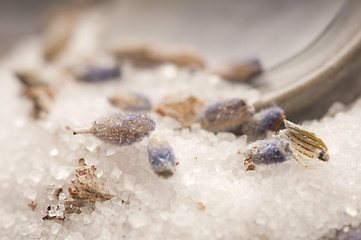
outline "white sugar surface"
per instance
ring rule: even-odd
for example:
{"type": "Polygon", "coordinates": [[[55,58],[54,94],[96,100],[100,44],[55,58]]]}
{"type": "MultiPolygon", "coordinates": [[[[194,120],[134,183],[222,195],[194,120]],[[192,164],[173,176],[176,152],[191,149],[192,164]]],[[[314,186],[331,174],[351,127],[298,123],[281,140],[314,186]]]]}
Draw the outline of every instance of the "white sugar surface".
{"type": "Polygon", "coordinates": [[[106,97],[115,92],[127,90],[138,91],[148,96],[154,106],[166,95],[183,93],[192,94],[206,102],[233,97],[243,97],[254,103],[258,97],[257,91],[242,85],[229,85],[216,77],[177,69],[173,66],[165,66],[152,70],[137,71],[129,66],[125,66],[122,79],[98,84],[89,84],[76,82],[57,72],[62,63],[41,67],[42,71],[53,78],[57,91],[51,113],[47,119],[35,121],[30,116],[31,104],[21,93],[22,85],[13,77],[13,70],[26,65],[41,65],[39,42],[35,39],[24,42],[8,57],[1,62],[0,73],[1,80],[0,85],[0,137],[1,141],[0,164],[2,171],[0,175],[0,239],[233,239],[318,239],[331,229],[338,228],[345,224],[358,224],[361,220],[361,185],[361,169],[360,152],[361,136],[359,121],[361,114],[361,100],[357,101],[350,109],[339,112],[332,111],[332,117],[326,117],[319,121],[306,122],[305,126],[324,140],[329,149],[330,162],[315,162],[312,168],[304,168],[294,160],[271,166],[258,166],[256,171],[245,172],[243,151],[247,148],[245,136],[237,137],[229,133],[214,134],[200,129],[198,125],[193,125],[191,129],[179,129],[179,124],[173,119],[150,113],[157,125],[154,133],[163,136],[173,148],[179,164],[173,177],[169,179],[160,178],[152,172],[148,162],[146,149],[148,138],[131,146],[120,147],[102,143],[91,135],[72,136],[71,128],[86,126],[100,116],[119,111],[108,103],[106,97]],[[85,207],[80,214],[68,215],[64,221],[41,220],[46,214],[46,207],[56,202],[53,196],[56,187],[66,189],[74,177],[78,159],[84,157],[87,163],[97,166],[97,175],[103,179],[107,190],[116,196],[111,200],[96,204],[94,209],[85,207]],[[26,205],[32,200],[38,203],[34,211],[26,205]]]}

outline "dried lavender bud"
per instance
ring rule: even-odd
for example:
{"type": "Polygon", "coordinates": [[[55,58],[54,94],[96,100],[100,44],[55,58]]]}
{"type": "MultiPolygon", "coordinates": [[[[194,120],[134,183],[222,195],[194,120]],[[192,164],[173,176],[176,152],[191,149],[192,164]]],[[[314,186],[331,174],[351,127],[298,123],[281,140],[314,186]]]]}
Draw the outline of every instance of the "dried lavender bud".
{"type": "Polygon", "coordinates": [[[175,119],[181,123],[183,127],[189,127],[195,120],[196,115],[200,109],[204,106],[204,103],[195,97],[194,96],[190,96],[183,100],[176,99],[178,100],[167,98],[157,107],[156,112],[163,116],[167,116],[171,117],[175,119]]]}
{"type": "Polygon", "coordinates": [[[280,131],[279,136],[284,139],[288,140],[291,144],[291,146],[294,151],[294,158],[303,166],[307,167],[308,166],[301,161],[303,160],[318,159],[322,161],[329,161],[329,156],[327,152],[328,150],[324,142],[313,133],[306,130],[302,127],[289,121],[284,120],[284,122],[286,129],[280,131]]]}
{"type": "Polygon", "coordinates": [[[199,121],[202,128],[213,132],[230,131],[236,128],[253,116],[253,111],[252,107],[247,104],[243,99],[231,99],[229,100],[221,101],[210,105],[205,107],[201,114],[199,121]]]}
{"type": "Polygon", "coordinates": [[[124,46],[113,50],[113,54],[114,54],[116,58],[122,61],[127,61],[131,62],[134,66],[139,67],[154,67],[163,64],[170,63],[182,68],[186,67],[199,69],[205,67],[205,63],[202,57],[198,54],[192,51],[188,50],[180,50],[172,52],[168,52],[162,51],[154,47],[147,45],[134,45],[132,46],[124,46]]]}
{"type": "Polygon", "coordinates": [[[152,170],[159,176],[164,177],[162,178],[167,178],[171,177],[174,173],[176,164],[175,160],[175,156],[173,152],[173,150],[167,141],[163,139],[158,135],[156,135],[149,141],[147,149],[148,153],[148,159],[150,163],[152,170]]]}
{"type": "Polygon", "coordinates": [[[79,71],[75,73],[77,79],[87,82],[100,82],[113,79],[120,77],[120,67],[117,65],[109,67],[92,66],[88,66],[82,69],[78,70],[79,71]]]}
{"type": "Polygon", "coordinates": [[[139,93],[125,92],[120,92],[108,98],[108,100],[113,106],[117,107],[126,111],[146,111],[150,110],[151,106],[150,100],[145,96],[139,93]]]}
{"type": "Polygon", "coordinates": [[[266,164],[271,164],[283,162],[292,158],[292,151],[290,147],[290,143],[286,140],[275,138],[264,140],[259,140],[250,145],[245,155],[247,159],[246,159],[245,163],[253,163],[257,165],[266,164]]]}
{"type": "Polygon", "coordinates": [[[284,115],[284,111],[280,108],[276,106],[262,110],[257,113],[244,124],[240,127],[240,132],[247,135],[249,141],[253,141],[262,138],[266,137],[267,131],[275,131],[279,128],[278,127],[285,117],[284,115]]]}
{"type": "Polygon", "coordinates": [[[205,67],[205,62],[203,58],[201,56],[194,52],[187,50],[185,51],[181,51],[166,53],[163,54],[162,60],[166,63],[166,62],[171,63],[181,68],[185,68],[202,69],[205,67]]]}
{"type": "Polygon", "coordinates": [[[104,142],[119,145],[128,145],[141,140],[151,132],[155,129],[155,122],[151,119],[145,114],[141,114],[129,112],[127,113],[116,113],[109,116],[103,117],[100,118],[93,123],[92,127],[80,129],[73,130],[73,134],[90,133],[92,134],[104,142]]]}
{"type": "Polygon", "coordinates": [[[262,73],[262,67],[260,61],[257,59],[251,59],[242,61],[238,62],[234,62],[223,66],[215,70],[212,72],[218,75],[227,80],[235,82],[242,82],[250,79],[262,73]]]}
{"type": "Polygon", "coordinates": [[[123,61],[128,61],[136,67],[142,67],[140,68],[149,67],[153,67],[162,63],[162,61],[161,57],[158,52],[151,47],[147,45],[134,45],[132,46],[128,46],[120,47],[112,51],[114,55],[118,60],[123,61]]]}

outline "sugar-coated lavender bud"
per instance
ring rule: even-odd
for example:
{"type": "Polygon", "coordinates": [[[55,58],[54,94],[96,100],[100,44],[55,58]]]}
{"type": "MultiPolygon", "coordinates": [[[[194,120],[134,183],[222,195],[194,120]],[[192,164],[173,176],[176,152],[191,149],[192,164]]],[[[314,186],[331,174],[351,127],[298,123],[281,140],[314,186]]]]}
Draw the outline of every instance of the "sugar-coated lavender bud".
{"type": "Polygon", "coordinates": [[[74,129],[72,134],[90,133],[98,138],[104,142],[119,145],[129,145],[133,143],[141,140],[145,137],[149,135],[155,128],[155,122],[151,119],[145,114],[141,114],[129,112],[127,113],[117,113],[104,117],[102,117],[96,120],[91,127],[87,128],[74,129]]]}
{"type": "Polygon", "coordinates": [[[152,169],[157,175],[165,178],[169,178],[170,177],[174,174],[176,165],[175,158],[175,156],[173,150],[167,141],[163,139],[158,135],[156,135],[149,141],[147,149],[148,153],[148,158],[152,169]]]}
{"type": "Polygon", "coordinates": [[[250,119],[254,113],[253,108],[246,103],[243,99],[231,99],[222,101],[206,106],[201,113],[199,121],[203,129],[214,132],[231,131],[250,119]]]}
{"type": "Polygon", "coordinates": [[[231,63],[225,65],[218,68],[213,71],[216,74],[229,81],[237,82],[241,82],[246,81],[262,73],[262,66],[259,60],[255,58],[246,60],[239,61],[235,61],[231,63]]]}
{"type": "Polygon", "coordinates": [[[94,66],[88,66],[76,73],[76,78],[83,81],[88,82],[100,82],[108,80],[117,78],[120,76],[121,72],[120,73],[120,68],[117,64],[113,66],[108,67],[94,66]]]}
{"type": "Polygon", "coordinates": [[[126,111],[146,111],[150,110],[151,106],[150,100],[144,95],[139,93],[127,92],[119,92],[109,97],[108,100],[113,106],[117,107],[126,111]]]}
{"type": "Polygon", "coordinates": [[[253,163],[257,165],[266,164],[271,164],[283,162],[292,158],[292,151],[289,142],[285,140],[276,138],[264,140],[259,140],[250,145],[245,155],[247,159],[245,160],[249,163],[253,163]]]}

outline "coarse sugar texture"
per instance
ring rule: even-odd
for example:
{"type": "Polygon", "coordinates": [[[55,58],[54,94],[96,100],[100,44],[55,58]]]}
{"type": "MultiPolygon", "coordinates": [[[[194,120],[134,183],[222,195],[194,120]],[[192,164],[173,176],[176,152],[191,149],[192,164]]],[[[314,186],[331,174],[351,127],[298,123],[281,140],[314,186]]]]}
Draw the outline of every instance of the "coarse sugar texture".
{"type": "Polygon", "coordinates": [[[319,120],[304,122],[304,126],[326,142],[330,158],[328,162],[316,161],[311,168],[304,168],[292,159],[283,163],[257,166],[257,170],[246,172],[244,151],[247,147],[247,137],[224,132],[215,133],[203,130],[198,123],[182,129],[176,120],[150,112],[157,126],[154,133],[163,136],[172,147],[178,163],[175,174],[169,179],[160,178],[150,169],[147,153],[148,137],[127,147],[101,143],[99,139],[85,135],[73,136],[71,129],[93,121],[102,115],[108,115],[118,110],[108,103],[107,96],[119,90],[140,90],[155,104],[170,93],[184,92],[209,103],[224,99],[243,97],[251,104],[258,99],[258,91],[244,85],[231,85],[218,77],[208,75],[201,71],[196,72],[178,68],[172,65],[164,65],[151,70],[136,70],[126,65],[121,80],[94,84],[73,81],[68,75],[59,74],[57,70],[65,60],[71,58],[71,51],[62,56],[62,61],[43,66],[41,58],[41,47],[37,38],[33,38],[19,44],[9,56],[0,62],[0,126],[1,151],[0,156],[0,201],[0,239],[256,239],[318,239],[333,229],[339,229],[345,225],[357,226],[361,221],[360,207],[361,199],[361,170],[360,154],[361,135],[359,121],[361,114],[361,98],[346,110],[336,111],[334,106],[331,115],[319,120]],[[104,181],[104,190],[115,197],[107,201],[95,202],[94,207],[83,207],[80,214],[71,214],[62,221],[41,220],[47,213],[47,206],[56,204],[58,188],[67,189],[75,176],[78,158],[84,158],[89,166],[96,166],[95,175],[104,181]],[[29,114],[31,103],[21,96],[21,84],[15,78],[13,72],[17,67],[30,64],[42,66],[42,70],[57,87],[57,94],[48,116],[44,119],[34,120],[29,114]]]}

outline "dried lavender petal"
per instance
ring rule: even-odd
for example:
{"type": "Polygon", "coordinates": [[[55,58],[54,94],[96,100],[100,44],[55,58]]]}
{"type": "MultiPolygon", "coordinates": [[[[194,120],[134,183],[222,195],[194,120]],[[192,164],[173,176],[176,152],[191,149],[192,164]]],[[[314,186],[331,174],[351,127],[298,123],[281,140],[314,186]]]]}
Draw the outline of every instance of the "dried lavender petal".
{"type": "Polygon", "coordinates": [[[169,178],[170,177],[174,174],[175,170],[176,163],[175,162],[175,156],[173,150],[167,141],[161,138],[160,136],[156,135],[149,141],[147,149],[148,153],[148,159],[150,163],[152,169],[157,175],[165,178],[169,178]]]}
{"type": "Polygon", "coordinates": [[[129,112],[127,113],[117,113],[104,117],[100,118],[94,122],[91,128],[81,129],[77,129],[73,130],[73,134],[84,133],[90,133],[92,134],[104,142],[119,145],[129,145],[135,142],[142,140],[144,137],[149,135],[149,133],[155,129],[155,122],[151,119],[145,114],[141,114],[129,112]]]}
{"type": "Polygon", "coordinates": [[[253,163],[257,165],[264,164],[271,164],[283,162],[292,158],[292,151],[289,142],[285,140],[276,138],[265,140],[259,140],[250,145],[248,150],[245,155],[253,163]]]}
{"type": "Polygon", "coordinates": [[[150,110],[151,106],[150,100],[144,95],[139,93],[127,92],[120,92],[108,98],[108,100],[113,106],[117,107],[126,111],[146,111],[150,110]]]}
{"type": "Polygon", "coordinates": [[[253,111],[252,107],[247,104],[243,99],[232,99],[228,100],[222,101],[210,105],[205,107],[200,118],[201,127],[209,131],[215,132],[228,131],[232,130],[236,128],[243,123],[249,120],[253,115],[253,111]]]}

